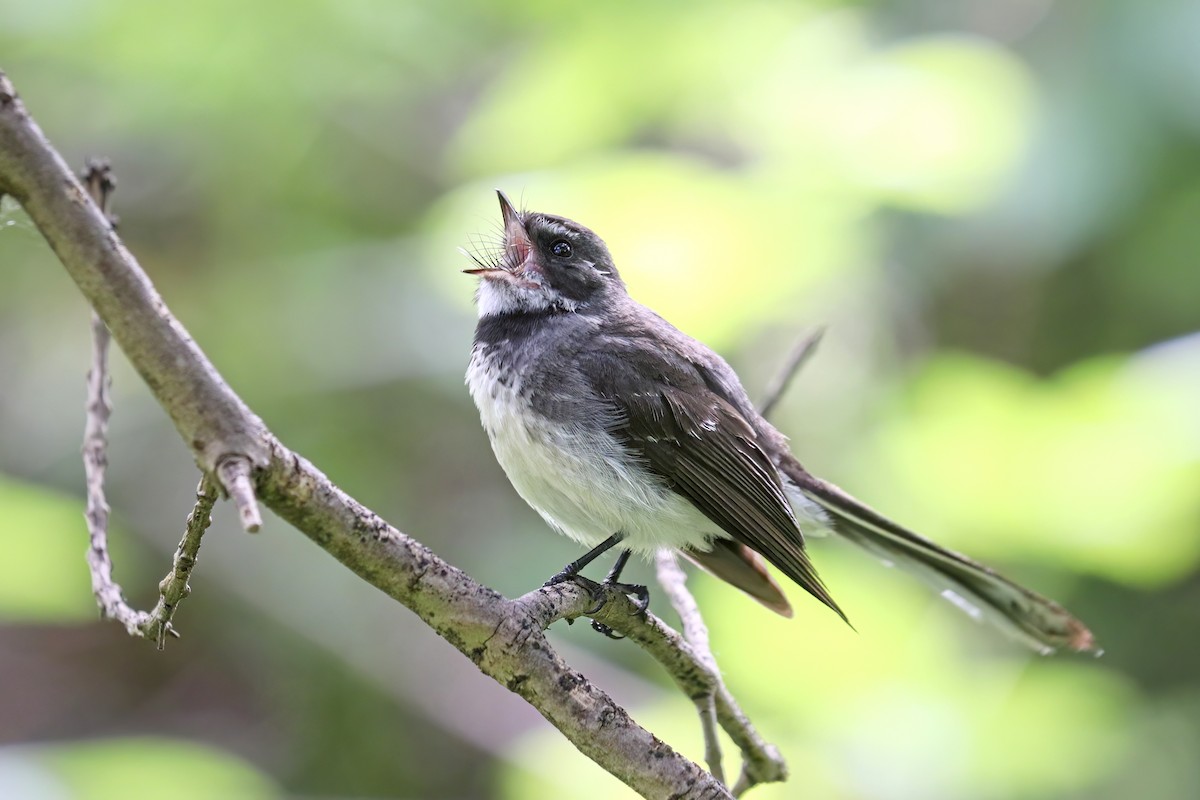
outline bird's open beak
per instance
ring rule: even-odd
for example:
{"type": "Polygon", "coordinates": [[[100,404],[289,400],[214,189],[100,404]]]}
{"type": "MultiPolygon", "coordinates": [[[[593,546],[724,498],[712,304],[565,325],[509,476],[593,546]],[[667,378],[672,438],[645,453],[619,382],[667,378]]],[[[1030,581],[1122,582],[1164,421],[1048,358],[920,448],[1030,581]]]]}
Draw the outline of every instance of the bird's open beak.
{"type": "Polygon", "coordinates": [[[521,215],[502,190],[497,189],[504,228],[504,246],[505,254],[500,266],[494,268],[486,267],[463,270],[465,273],[484,277],[501,278],[510,278],[524,267],[532,252],[532,242],[522,220],[521,215]]]}
{"type": "Polygon", "coordinates": [[[503,191],[496,189],[499,201],[504,225],[505,241],[506,263],[511,269],[517,270],[524,266],[533,249],[532,243],[520,213],[516,209],[503,191]]]}

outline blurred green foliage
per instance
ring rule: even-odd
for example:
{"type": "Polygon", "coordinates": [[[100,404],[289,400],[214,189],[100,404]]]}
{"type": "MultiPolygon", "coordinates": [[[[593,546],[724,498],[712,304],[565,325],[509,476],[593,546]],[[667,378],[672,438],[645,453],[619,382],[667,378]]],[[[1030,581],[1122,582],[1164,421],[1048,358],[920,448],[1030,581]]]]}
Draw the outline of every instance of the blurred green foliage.
{"type": "MultiPolygon", "coordinates": [[[[1011,367],[958,356],[945,356],[931,362],[913,382],[902,422],[894,418],[878,434],[881,468],[874,478],[878,500],[927,528],[947,531],[946,543],[958,547],[995,557],[1018,552],[1092,571],[1114,581],[1157,587],[1196,572],[1200,543],[1192,527],[1200,514],[1200,439],[1195,432],[1200,393],[1180,390],[1172,376],[1140,368],[1147,357],[1132,360],[1108,357],[1082,361],[1050,379],[1040,381],[1011,367]],[[935,486],[919,476],[928,469],[941,477],[935,486]]],[[[1186,362],[1175,365],[1185,374],[1195,366],[1186,362]]]]}
{"type": "MultiPolygon", "coordinates": [[[[729,684],[760,728],[790,759],[793,781],[750,796],[901,800],[1194,798],[1200,789],[1200,332],[1200,62],[1195,1],[722,2],[291,3],[0,2],[0,63],[49,137],[73,163],[98,153],[114,160],[122,234],[176,312],[234,386],[279,435],[352,493],[480,579],[511,595],[526,591],[578,553],[519,502],[495,464],[461,383],[474,319],[459,246],[485,245],[498,231],[493,186],[535,208],[574,217],[606,237],[634,296],[726,354],[757,395],[802,329],[824,323],[830,331],[776,418],[806,464],[885,512],[1062,600],[1089,622],[1108,651],[1102,660],[1038,659],[973,625],[917,584],[831,542],[814,541],[814,559],[859,633],[797,595],[797,620],[780,620],[704,576],[693,581],[729,684]]],[[[91,618],[79,451],[88,321],[85,305],[26,217],[6,200],[0,223],[0,797],[130,798],[165,784],[196,797],[612,798],[628,794],[426,629],[273,519],[259,537],[244,537],[223,507],[204,547],[178,622],[186,635],[160,655],[91,618]]],[[[116,357],[110,479],[117,571],[134,603],[151,603],[191,503],[195,471],[168,422],[126,364],[116,357]]],[[[575,627],[553,633],[569,657],[660,735],[693,757],[702,755],[692,707],[639,652],[575,627]]]]}
{"type": "Polygon", "coordinates": [[[277,790],[267,778],[231,754],[203,746],[160,738],[113,738],[98,742],[70,745],[25,747],[21,749],[19,764],[11,753],[0,757],[0,771],[6,791],[12,797],[78,798],[82,800],[119,800],[157,795],[169,786],[172,795],[198,800],[221,797],[248,800],[278,796],[277,790]]]}
{"type": "Polygon", "coordinates": [[[94,617],[96,610],[90,591],[90,578],[87,566],[80,558],[80,541],[77,535],[80,515],[77,498],[49,491],[0,476],[0,541],[5,542],[6,550],[0,561],[0,620],[34,622],[81,621],[94,617]]]}

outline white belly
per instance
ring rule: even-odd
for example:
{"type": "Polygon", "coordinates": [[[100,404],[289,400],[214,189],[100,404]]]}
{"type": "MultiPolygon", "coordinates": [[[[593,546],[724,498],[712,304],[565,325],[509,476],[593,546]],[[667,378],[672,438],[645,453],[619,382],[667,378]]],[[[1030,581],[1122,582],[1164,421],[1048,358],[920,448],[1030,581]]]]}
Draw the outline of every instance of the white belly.
{"type": "Polygon", "coordinates": [[[514,380],[507,387],[496,380],[485,358],[474,357],[466,378],[497,459],[517,492],[555,528],[583,545],[594,546],[620,530],[626,537],[620,546],[648,555],[660,547],[692,547],[707,550],[711,538],[726,535],[690,503],[649,475],[597,421],[592,424],[569,427],[534,414],[519,395],[520,387],[514,380]]]}

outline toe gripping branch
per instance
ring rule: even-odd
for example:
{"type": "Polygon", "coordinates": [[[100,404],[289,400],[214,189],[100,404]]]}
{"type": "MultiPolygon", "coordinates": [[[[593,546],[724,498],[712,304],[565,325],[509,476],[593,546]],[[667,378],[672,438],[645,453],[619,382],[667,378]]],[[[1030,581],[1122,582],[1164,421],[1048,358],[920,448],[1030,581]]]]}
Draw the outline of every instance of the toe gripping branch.
{"type": "MultiPolygon", "coordinates": [[[[613,591],[630,596],[635,604],[635,615],[644,614],[649,606],[650,597],[648,588],[644,585],[621,583],[619,578],[631,555],[631,551],[627,549],[621,551],[602,583],[597,583],[579,574],[581,570],[603,553],[615,546],[625,538],[624,532],[617,532],[579,558],[571,562],[544,584],[550,586],[570,580],[585,588],[597,601],[595,606],[586,612],[589,616],[600,611],[608,601],[613,591]]],[[[593,629],[611,639],[624,638],[603,622],[592,620],[593,629]]]]}

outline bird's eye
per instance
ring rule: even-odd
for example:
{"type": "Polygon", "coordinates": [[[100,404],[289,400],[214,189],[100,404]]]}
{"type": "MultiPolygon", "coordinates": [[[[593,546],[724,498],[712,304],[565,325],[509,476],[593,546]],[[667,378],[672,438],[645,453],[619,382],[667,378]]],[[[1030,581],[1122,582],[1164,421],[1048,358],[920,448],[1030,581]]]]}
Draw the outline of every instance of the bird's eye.
{"type": "Polygon", "coordinates": [[[554,256],[561,258],[569,258],[572,254],[572,249],[570,244],[564,240],[556,240],[551,246],[551,251],[554,256]]]}

